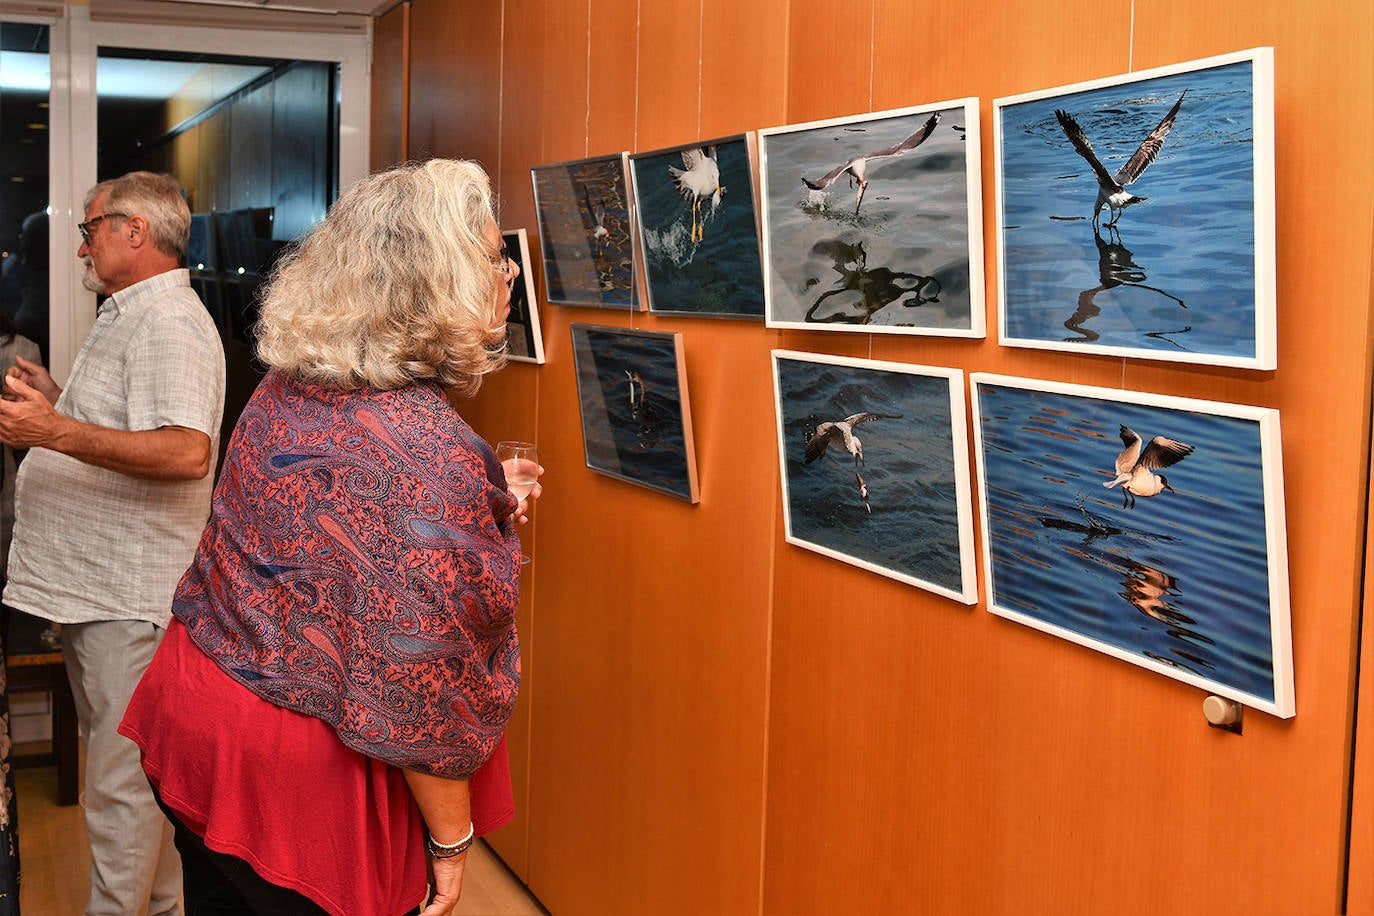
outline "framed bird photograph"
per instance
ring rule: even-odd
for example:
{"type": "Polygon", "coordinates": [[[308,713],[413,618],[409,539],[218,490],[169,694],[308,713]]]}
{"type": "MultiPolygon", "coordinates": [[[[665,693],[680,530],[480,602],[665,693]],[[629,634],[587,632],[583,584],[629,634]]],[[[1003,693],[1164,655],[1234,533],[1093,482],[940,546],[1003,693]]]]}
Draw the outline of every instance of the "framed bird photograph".
{"type": "Polygon", "coordinates": [[[978,601],[962,371],[775,349],[773,360],[786,540],[792,544],[966,604],[978,601]]]}
{"type": "Polygon", "coordinates": [[[531,169],[543,264],[546,300],[551,304],[599,307],[626,310],[640,310],[635,277],[633,209],[627,190],[626,153],[539,166],[531,169]]]}
{"type": "Polygon", "coordinates": [[[572,323],[571,330],[587,468],[600,473],[664,493],[695,504],[700,500],[681,332],[655,332],[572,323]]]}
{"type": "Polygon", "coordinates": [[[983,556],[990,612],[1286,719],[1295,713],[1279,412],[1271,409],[975,373],[971,375],[983,532],[983,556]]]}
{"type": "Polygon", "coordinates": [[[501,232],[506,256],[519,268],[519,274],[511,283],[510,311],[506,319],[507,337],[507,357],[512,360],[540,364],[545,362],[540,324],[534,285],[530,269],[531,265],[526,229],[520,228],[501,232]]]}
{"type": "Polygon", "coordinates": [[[1273,49],[1259,49],[995,100],[997,239],[1000,267],[999,342],[1016,346],[1265,370],[1276,369],[1273,49]]]}
{"type": "Polygon", "coordinates": [[[752,134],[741,135],[630,155],[629,164],[650,313],[761,319],[765,311],[753,174],[755,157],[752,134]]]}
{"type": "Polygon", "coordinates": [[[760,130],[761,211],[766,319],[768,327],[979,338],[985,336],[978,101],[971,99],[760,130]]]}

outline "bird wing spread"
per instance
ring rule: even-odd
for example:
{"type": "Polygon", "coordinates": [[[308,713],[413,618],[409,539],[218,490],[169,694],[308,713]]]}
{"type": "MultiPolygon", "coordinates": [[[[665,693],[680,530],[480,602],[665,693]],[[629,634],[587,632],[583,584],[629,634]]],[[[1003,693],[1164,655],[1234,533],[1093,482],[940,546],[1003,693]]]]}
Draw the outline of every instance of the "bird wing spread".
{"type": "Polygon", "coordinates": [[[1158,469],[1168,467],[1180,461],[1194,451],[1193,446],[1174,440],[1160,436],[1155,436],[1148,444],[1141,455],[1138,465],[1151,469],[1158,469]]]}
{"type": "Polygon", "coordinates": [[[1056,109],[1055,115],[1061,127],[1078,154],[1085,159],[1095,173],[1100,185],[1114,192],[1121,190],[1121,186],[1102,164],[1096,155],[1088,138],[1073,116],[1066,111],[1056,109]]]}
{"type": "Polygon", "coordinates": [[[1119,478],[1128,478],[1139,457],[1142,440],[1138,434],[1121,424],[1119,436],[1126,447],[1116,460],[1116,471],[1119,478]]]}
{"type": "Polygon", "coordinates": [[[822,190],[826,188],[845,172],[850,169],[853,160],[851,159],[833,169],[814,182],[804,177],[802,179],[807,186],[813,190],[822,190]]]}
{"type": "Polygon", "coordinates": [[[887,415],[871,412],[862,412],[847,417],[842,422],[852,427],[856,425],[880,418],[891,419],[897,419],[901,417],[894,415],[887,415]]]}
{"type": "Polygon", "coordinates": [[[1124,187],[1136,181],[1156,158],[1168,133],[1171,129],[1187,90],[1185,90],[1156,128],[1148,135],[1128,161],[1115,175],[1114,179],[1120,186],[1124,187]]]}
{"type": "Polygon", "coordinates": [[[939,122],[941,112],[935,112],[919,129],[894,146],[868,154],[867,159],[880,158],[898,155],[914,149],[927,140],[939,122]]]}
{"type": "Polygon", "coordinates": [[[826,422],[819,425],[806,443],[805,450],[805,463],[809,464],[824,454],[829,444],[831,434],[835,427],[835,423],[826,422]]]}

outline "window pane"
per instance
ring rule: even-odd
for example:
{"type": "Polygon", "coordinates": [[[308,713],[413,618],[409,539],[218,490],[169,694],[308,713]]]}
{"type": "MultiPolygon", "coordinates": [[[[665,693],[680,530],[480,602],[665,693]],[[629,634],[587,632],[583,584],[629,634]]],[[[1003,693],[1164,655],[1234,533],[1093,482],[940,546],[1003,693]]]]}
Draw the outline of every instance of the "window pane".
{"type": "Polygon", "coordinates": [[[50,79],[47,25],[0,22],[0,342],[14,329],[39,344],[47,361],[48,321],[48,297],[49,113],[50,79]]]}

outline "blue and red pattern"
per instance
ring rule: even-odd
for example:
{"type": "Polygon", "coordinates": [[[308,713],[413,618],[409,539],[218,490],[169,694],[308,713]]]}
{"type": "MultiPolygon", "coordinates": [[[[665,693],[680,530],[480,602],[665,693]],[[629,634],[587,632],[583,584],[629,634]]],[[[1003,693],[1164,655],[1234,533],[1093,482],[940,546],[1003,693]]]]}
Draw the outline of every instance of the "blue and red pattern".
{"type": "Polygon", "coordinates": [[[301,383],[274,371],[263,380],[234,429],[206,531],[174,598],[173,610],[198,646],[235,680],[274,704],[330,722],[348,747],[392,765],[450,778],[467,778],[488,759],[510,718],[520,678],[514,617],[519,595],[519,543],[512,518],[517,504],[488,445],[459,417],[436,384],[419,383],[396,390],[337,391],[301,383]]]}

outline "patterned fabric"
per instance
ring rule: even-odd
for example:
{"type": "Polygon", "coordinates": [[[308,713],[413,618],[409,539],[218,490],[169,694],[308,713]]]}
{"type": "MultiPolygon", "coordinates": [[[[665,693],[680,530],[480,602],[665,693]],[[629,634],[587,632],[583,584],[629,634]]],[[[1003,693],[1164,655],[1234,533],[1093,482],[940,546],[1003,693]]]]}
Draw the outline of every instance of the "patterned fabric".
{"type": "Polygon", "coordinates": [[[55,406],[60,413],[98,426],[135,431],[177,426],[203,431],[211,438],[211,473],[199,481],[147,481],[90,465],[50,449],[31,448],[18,472],[17,514],[4,601],[10,605],[56,622],[77,623],[104,620],[143,620],[166,627],[172,594],[191,557],[207,517],[224,402],[225,362],[219,334],[207,310],[190,287],[186,269],[169,271],[128,287],[106,300],[75,362],[67,386],[55,406]]]}
{"type": "Polygon", "coordinates": [[[449,778],[468,778],[488,758],[503,732],[515,702],[520,672],[514,616],[518,602],[519,542],[514,529],[515,500],[489,447],[459,418],[436,385],[423,383],[392,391],[341,392],[304,384],[272,371],[249,402],[231,440],[208,527],[173,602],[173,614],[185,624],[194,642],[233,678],[267,701],[331,723],[346,746],[389,764],[449,778]]]}

